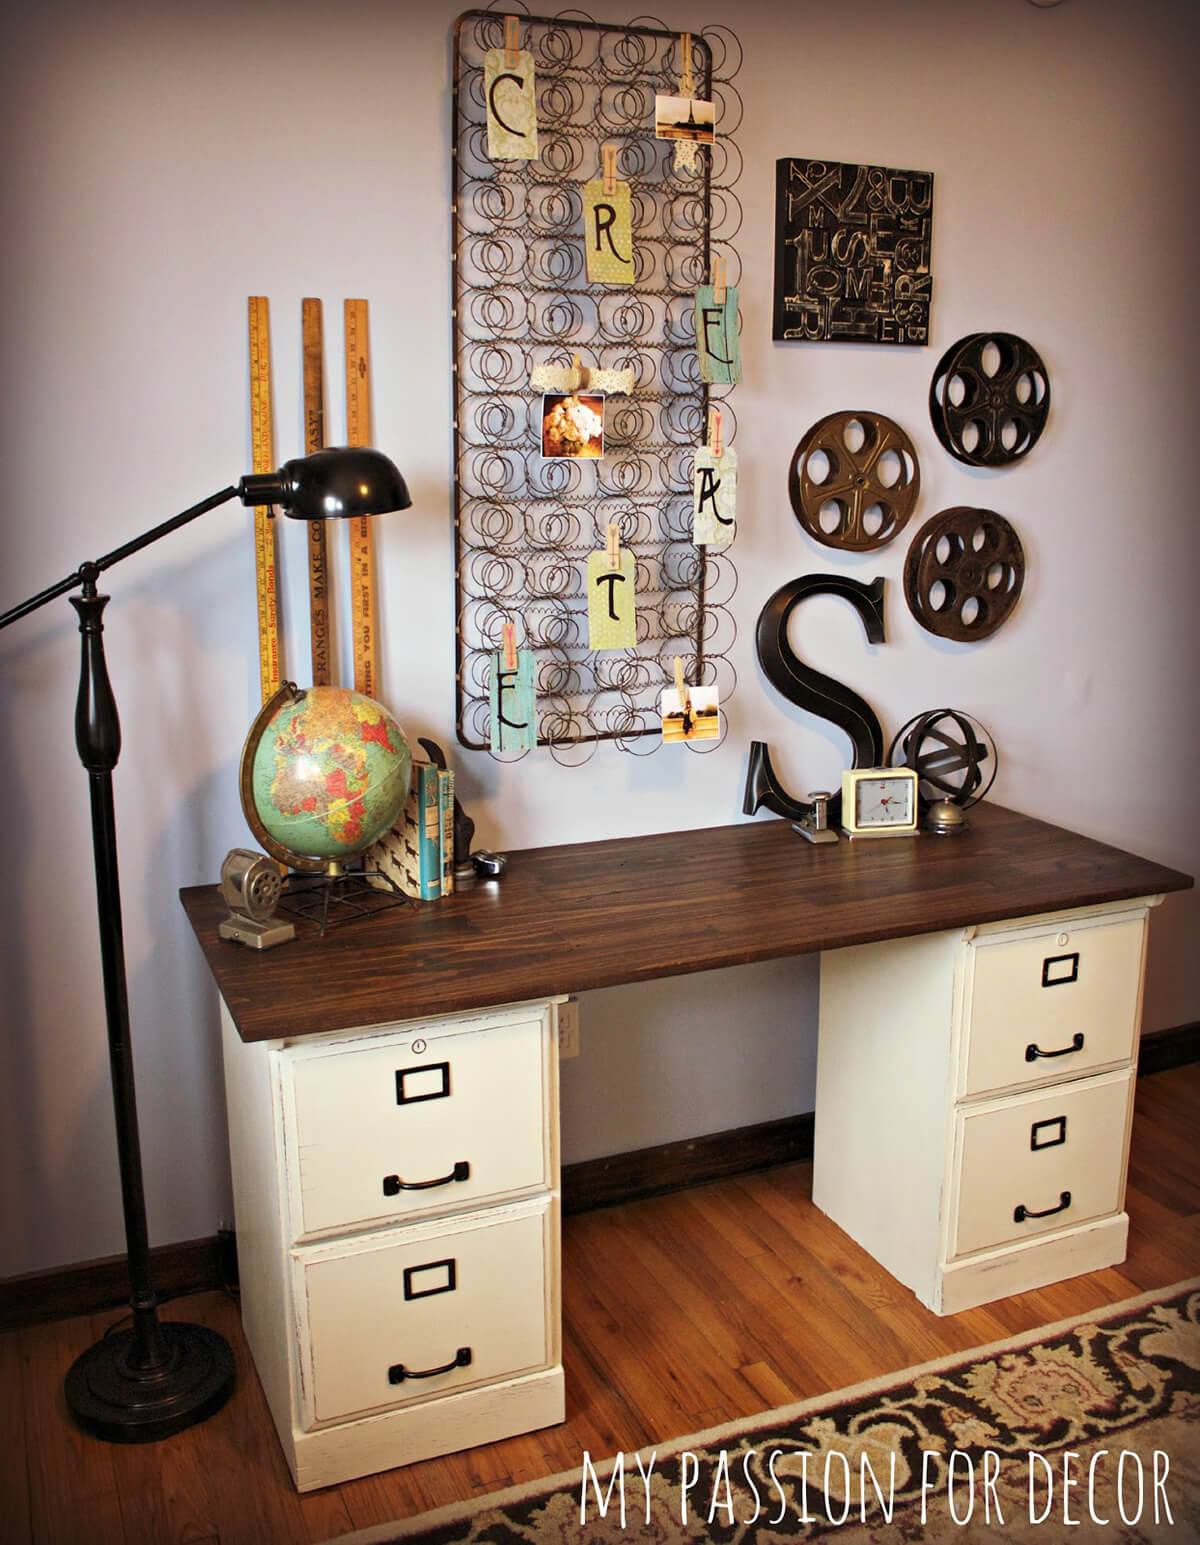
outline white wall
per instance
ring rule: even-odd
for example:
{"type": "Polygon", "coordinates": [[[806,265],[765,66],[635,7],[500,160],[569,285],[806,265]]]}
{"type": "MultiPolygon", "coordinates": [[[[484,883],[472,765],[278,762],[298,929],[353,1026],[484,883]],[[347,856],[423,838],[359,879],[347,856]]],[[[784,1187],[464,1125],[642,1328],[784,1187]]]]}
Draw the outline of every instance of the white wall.
{"type": "MultiPolygon", "coordinates": [[[[485,844],[513,847],[739,820],[747,740],[762,737],[797,792],[834,780],[845,750],[839,736],[780,702],[760,678],[752,648],[757,610],[782,579],[813,570],[888,577],[887,645],[868,648],[848,607],[822,599],[796,620],[796,647],[869,697],[890,733],[914,711],[950,703],[979,715],[1002,752],[996,799],[1195,873],[1200,864],[1195,772],[1197,526],[1194,489],[1195,15],[1191,0],[1069,0],[1050,10],[1019,0],[842,0],[838,6],[747,0],[714,19],[734,22],[743,45],[743,384],[735,394],[741,474],[735,693],[725,745],[707,757],[668,747],[642,759],[603,746],[583,769],[562,769],[541,752],[514,766],[458,751],[460,788],[485,844]],[[993,503],[1022,533],[1030,575],[1016,616],[981,647],[938,643],[909,617],[899,583],[907,537],[866,558],[819,550],[798,530],[786,497],[786,468],[799,434],[825,412],[857,406],[893,415],[914,435],[923,463],[919,520],[953,503],[993,503]],[[774,160],[787,153],[915,167],[935,172],[933,347],[922,350],[770,343],[774,160]],[[1054,385],[1051,424],[1029,461],[1001,475],[968,471],[938,448],[923,406],[934,361],[951,340],[982,327],[1018,331],[1042,351],[1054,385]]],[[[300,451],[299,304],[310,293],[326,301],[331,427],[341,422],[340,305],[346,295],[370,299],[376,441],[406,472],[414,509],[380,524],[384,695],[408,730],[454,745],[450,497],[449,146],[450,0],[159,4],[109,0],[103,7],[52,3],[7,16],[0,54],[3,155],[3,608],[249,470],[245,297],[271,297],[279,459],[300,451]]],[[[176,899],[179,886],[215,880],[225,850],[248,840],[236,798],[236,760],[257,699],[251,532],[244,512],[232,505],[111,572],[107,642],[126,738],[116,779],[131,1005],[153,1243],[208,1236],[230,1212],[213,991],[176,899]]],[[[70,739],[78,654],[73,612],[63,600],[0,635],[5,874],[0,932],[0,1277],[116,1252],[123,1248],[99,978],[86,788],[70,739]]],[[[585,1158],[810,1108],[816,967],[804,959],[587,997],[583,1057],[564,1068],[567,1158],[585,1158]]],[[[1146,1028],[1200,1019],[1195,899],[1171,898],[1154,920],[1146,1028]]],[[[303,672],[302,531],[287,529],[284,560],[292,667],[303,672]]],[[[659,0],[665,24],[697,30],[711,17],[684,0],[659,0]]]]}

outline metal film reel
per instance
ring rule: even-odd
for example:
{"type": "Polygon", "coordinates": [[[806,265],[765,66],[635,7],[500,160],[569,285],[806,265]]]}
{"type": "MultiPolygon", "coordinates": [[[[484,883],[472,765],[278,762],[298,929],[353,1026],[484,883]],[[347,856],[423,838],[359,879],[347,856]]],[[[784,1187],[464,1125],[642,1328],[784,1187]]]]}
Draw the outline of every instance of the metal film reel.
{"type": "Polygon", "coordinates": [[[929,403],[932,424],[942,446],[958,460],[970,466],[997,467],[1007,466],[1027,454],[1042,433],[1050,407],[1050,387],[1046,369],[1038,353],[1029,343],[1014,334],[981,332],[965,336],[947,350],[936,367],[930,388],[929,403]]]}
{"type": "Polygon", "coordinates": [[[789,495],[796,518],[809,535],[825,546],[854,551],[870,551],[886,545],[902,530],[911,515],[920,488],[919,466],[914,448],[906,433],[890,419],[878,413],[843,411],[826,416],[808,430],[796,448],[789,471],[789,495]]]}
{"type": "Polygon", "coordinates": [[[990,635],[1007,619],[1017,603],[1024,582],[1025,560],[1020,540],[1010,522],[992,510],[970,507],[952,507],[930,518],[913,539],[904,564],[904,591],[910,609],[921,626],[938,636],[962,642],[976,642],[990,635]]]}

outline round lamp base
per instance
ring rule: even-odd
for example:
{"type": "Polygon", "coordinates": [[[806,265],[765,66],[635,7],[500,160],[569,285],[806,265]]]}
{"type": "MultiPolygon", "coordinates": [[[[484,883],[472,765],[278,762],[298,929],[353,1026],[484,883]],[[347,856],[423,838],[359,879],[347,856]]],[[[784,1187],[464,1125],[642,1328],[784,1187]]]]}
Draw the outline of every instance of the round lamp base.
{"type": "Polygon", "coordinates": [[[205,1420],[225,1403],[233,1389],[235,1374],[233,1355],[227,1342],[218,1334],[200,1325],[167,1321],[158,1326],[167,1357],[162,1366],[148,1371],[130,1366],[129,1357],[135,1346],[132,1329],[111,1334],[84,1352],[68,1370],[64,1384],[67,1406],[77,1423],[92,1436],[111,1442],[135,1443],[157,1441],[205,1420]]]}

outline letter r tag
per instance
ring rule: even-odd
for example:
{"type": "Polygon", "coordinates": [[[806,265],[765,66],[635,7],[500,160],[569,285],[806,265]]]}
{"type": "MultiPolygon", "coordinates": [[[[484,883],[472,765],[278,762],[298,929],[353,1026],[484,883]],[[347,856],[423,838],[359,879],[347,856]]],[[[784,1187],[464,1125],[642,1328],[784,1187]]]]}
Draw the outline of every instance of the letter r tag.
{"type": "Polygon", "coordinates": [[[709,446],[701,446],[695,453],[693,488],[693,540],[697,545],[724,546],[732,541],[736,532],[737,452],[731,447],[724,447],[718,456],[709,446]]]}
{"type": "Polygon", "coordinates": [[[609,285],[627,285],[634,283],[635,269],[633,255],[630,185],[626,182],[613,182],[611,193],[606,193],[604,179],[599,177],[586,183],[583,192],[586,265],[586,276],[589,283],[603,283],[609,285]]]}
{"type": "Polygon", "coordinates": [[[619,561],[615,568],[610,565],[606,551],[595,551],[588,555],[587,565],[588,619],[589,647],[592,651],[635,647],[636,641],[635,559],[631,549],[623,547],[619,549],[619,561]]]}

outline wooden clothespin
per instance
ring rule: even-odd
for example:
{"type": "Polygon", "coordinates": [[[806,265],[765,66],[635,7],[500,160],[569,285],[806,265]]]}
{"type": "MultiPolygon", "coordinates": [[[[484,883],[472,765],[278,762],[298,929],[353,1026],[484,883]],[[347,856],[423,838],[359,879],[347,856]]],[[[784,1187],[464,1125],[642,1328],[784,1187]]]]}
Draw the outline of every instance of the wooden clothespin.
{"type": "Polygon", "coordinates": [[[512,622],[505,622],[502,627],[502,643],[503,667],[506,672],[517,672],[518,666],[515,627],[512,622]]]}
{"type": "Polygon", "coordinates": [[[726,300],[726,262],[724,256],[716,255],[713,260],[712,268],[713,276],[713,300],[715,305],[724,305],[726,300]]]}
{"type": "Polygon", "coordinates": [[[580,355],[577,351],[572,357],[570,384],[570,392],[572,396],[577,395],[585,383],[585,374],[580,355]]]}
{"type": "Polygon", "coordinates": [[[674,656],[674,674],[675,686],[681,708],[685,715],[690,710],[690,701],[688,689],[684,677],[682,656],[674,656]]]}
{"type": "Polygon", "coordinates": [[[518,57],[520,42],[520,27],[519,18],[515,15],[506,15],[504,19],[505,49],[504,67],[509,70],[515,70],[518,65],[518,57]]]}
{"type": "Polygon", "coordinates": [[[616,146],[605,144],[602,148],[603,178],[603,186],[606,196],[612,197],[616,190],[617,170],[616,166],[618,150],[616,146]]]}
{"type": "Polygon", "coordinates": [[[681,55],[682,67],[680,79],[680,95],[685,98],[694,96],[694,80],[692,64],[692,57],[691,34],[686,32],[681,35],[681,55]]]}
{"type": "Polygon", "coordinates": [[[606,525],[606,561],[608,569],[615,572],[620,568],[620,532],[619,523],[611,522],[606,525]]]}
{"type": "Polygon", "coordinates": [[[720,457],[722,450],[722,415],[719,407],[713,406],[709,410],[708,418],[709,436],[709,448],[715,456],[720,457]]]}

